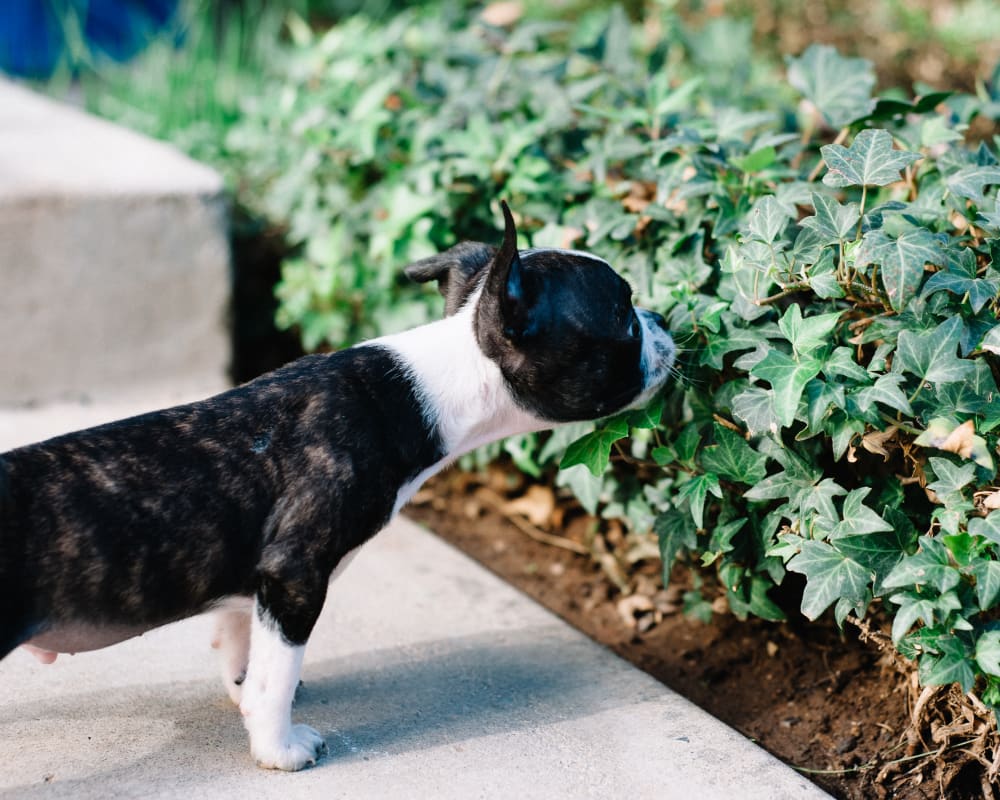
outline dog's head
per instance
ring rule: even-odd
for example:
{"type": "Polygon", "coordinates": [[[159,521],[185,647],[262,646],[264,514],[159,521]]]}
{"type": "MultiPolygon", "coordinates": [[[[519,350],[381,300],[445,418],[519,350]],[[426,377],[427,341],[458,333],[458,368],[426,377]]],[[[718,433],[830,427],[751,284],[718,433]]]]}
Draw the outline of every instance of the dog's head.
{"type": "Polygon", "coordinates": [[[632,306],[630,286],[603,259],[578,251],[553,249],[517,250],[515,223],[506,203],[502,203],[506,233],[499,249],[480,243],[462,243],[441,254],[408,266],[405,274],[421,283],[435,279],[446,302],[446,314],[455,314],[469,303],[475,303],[474,329],[482,353],[496,362],[520,406],[544,419],[560,422],[598,418],[629,407],[642,407],[668,381],[676,350],[661,315],[632,306]]]}

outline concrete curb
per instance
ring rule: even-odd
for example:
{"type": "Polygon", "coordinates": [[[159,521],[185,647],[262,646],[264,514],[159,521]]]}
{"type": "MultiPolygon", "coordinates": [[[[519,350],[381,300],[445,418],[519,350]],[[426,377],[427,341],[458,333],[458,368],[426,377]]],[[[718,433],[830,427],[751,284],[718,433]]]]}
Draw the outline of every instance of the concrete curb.
{"type": "Polygon", "coordinates": [[[0,343],[0,405],[12,407],[84,398],[111,399],[128,386],[193,383],[214,391],[226,383],[231,353],[227,314],[231,291],[227,211],[221,176],[167,146],[0,80],[0,343]]]}
{"type": "MultiPolygon", "coordinates": [[[[169,626],[105,650],[60,659],[45,667],[20,650],[0,664],[0,797],[13,799],[200,798],[544,798],[550,800],[601,797],[660,800],[821,800],[826,794],[742,736],[589,639],[445,543],[405,519],[399,519],[369,544],[334,585],[309,647],[295,717],[323,732],[330,752],[313,770],[282,775],[253,767],[239,715],[223,692],[208,643],[211,623],[205,616],[169,626]]],[[[64,410],[59,429],[71,428],[74,418],[64,410]]],[[[0,424],[0,451],[12,444],[0,424]]]]}

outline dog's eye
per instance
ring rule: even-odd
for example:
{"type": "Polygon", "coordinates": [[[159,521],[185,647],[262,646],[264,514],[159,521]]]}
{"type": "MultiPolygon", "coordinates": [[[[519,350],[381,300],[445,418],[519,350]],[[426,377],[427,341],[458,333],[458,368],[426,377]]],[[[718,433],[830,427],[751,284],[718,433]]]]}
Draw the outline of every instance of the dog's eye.
{"type": "Polygon", "coordinates": [[[629,328],[629,336],[632,338],[639,338],[641,334],[641,324],[636,314],[633,312],[629,328]]]}

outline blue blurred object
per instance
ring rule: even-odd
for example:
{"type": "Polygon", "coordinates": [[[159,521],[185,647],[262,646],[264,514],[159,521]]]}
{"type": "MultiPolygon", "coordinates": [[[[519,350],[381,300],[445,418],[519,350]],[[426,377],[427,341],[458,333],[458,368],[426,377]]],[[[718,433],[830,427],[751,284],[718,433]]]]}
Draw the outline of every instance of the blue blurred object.
{"type": "Polygon", "coordinates": [[[0,70],[23,77],[42,78],[50,76],[64,57],[71,60],[81,54],[67,53],[66,32],[71,27],[81,32],[84,45],[91,57],[101,54],[117,61],[128,60],[143,49],[155,35],[166,27],[176,12],[180,0],[1,0],[0,5],[0,70]]]}

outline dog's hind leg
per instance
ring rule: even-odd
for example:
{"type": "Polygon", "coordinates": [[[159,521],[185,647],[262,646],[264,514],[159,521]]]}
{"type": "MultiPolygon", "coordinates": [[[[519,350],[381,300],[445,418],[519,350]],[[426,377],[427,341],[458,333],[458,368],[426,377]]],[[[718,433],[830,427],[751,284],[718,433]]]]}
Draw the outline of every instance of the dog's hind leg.
{"type": "Polygon", "coordinates": [[[260,585],[251,622],[249,662],[240,705],[255,761],[262,767],[294,771],[315,763],[326,746],[324,738],[309,726],[291,723],[291,706],[299,680],[305,644],[320,613],[325,598],[328,575],[315,568],[314,561],[301,545],[296,547],[293,541],[274,542],[265,549],[259,565],[260,585]]]}
{"type": "Polygon", "coordinates": [[[252,601],[247,609],[223,609],[215,613],[216,625],[212,641],[212,647],[218,650],[223,682],[230,699],[238,706],[242,698],[242,686],[245,680],[249,660],[252,617],[252,601]]]}

